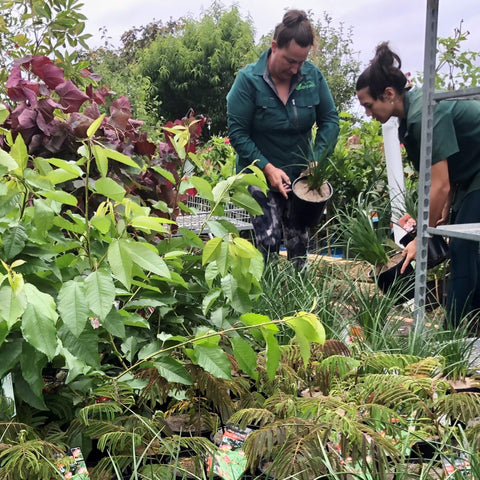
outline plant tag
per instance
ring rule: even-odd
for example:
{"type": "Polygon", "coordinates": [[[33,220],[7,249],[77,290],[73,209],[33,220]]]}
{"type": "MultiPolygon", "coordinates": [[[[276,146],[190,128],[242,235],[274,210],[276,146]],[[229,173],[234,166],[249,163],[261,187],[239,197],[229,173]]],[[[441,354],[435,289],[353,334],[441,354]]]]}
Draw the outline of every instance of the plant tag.
{"type": "Polygon", "coordinates": [[[460,454],[460,455],[448,459],[444,458],[443,461],[444,470],[446,474],[446,478],[460,478],[471,479],[471,469],[470,464],[468,460],[465,455],[460,454]]]}
{"type": "Polygon", "coordinates": [[[79,447],[70,448],[64,457],[59,456],[54,459],[62,478],[72,480],[89,480],[90,478],[81,450],[79,447]]]}
{"type": "Polygon", "coordinates": [[[0,412],[0,418],[7,420],[16,416],[16,409],[14,393],[13,386],[12,375],[13,374],[9,373],[1,379],[1,389],[0,412]]]}
{"type": "Polygon", "coordinates": [[[210,456],[207,461],[207,473],[213,468],[213,473],[224,479],[233,480],[238,480],[242,477],[246,467],[247,461],[243,449],[243,445],[247,437],[253,430],[249,428],[241,429],[233,425],[228,425],[223,434],[218,450],[213,459],[210,456]]]}

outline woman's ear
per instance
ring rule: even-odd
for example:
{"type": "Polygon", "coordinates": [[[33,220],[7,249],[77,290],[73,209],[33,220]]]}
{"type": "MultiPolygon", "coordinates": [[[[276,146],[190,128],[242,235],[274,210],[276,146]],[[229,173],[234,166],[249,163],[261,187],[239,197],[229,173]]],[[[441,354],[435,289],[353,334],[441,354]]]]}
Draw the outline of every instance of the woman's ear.
{"type": "Polygon", "coordinates": [[[382,96],[383,96],[384,101],[391,102],[392,104],[395,99],[396,95],[396,94],[395,90],[391,87],[386,87],[382,96]]]}

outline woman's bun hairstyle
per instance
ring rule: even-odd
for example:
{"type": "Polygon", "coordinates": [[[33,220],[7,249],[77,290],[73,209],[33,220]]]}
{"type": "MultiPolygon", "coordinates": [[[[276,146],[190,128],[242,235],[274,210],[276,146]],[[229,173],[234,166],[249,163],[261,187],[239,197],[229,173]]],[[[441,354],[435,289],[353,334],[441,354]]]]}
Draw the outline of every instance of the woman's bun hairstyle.
{"type": "Polygon", "coordinates": [[[401,70],[401,60],[399,56],[390,49],[388,42],[382,42],[376,48],[375,55],[369,65],[357,79],[356,86],[357,91],[367,87],[373,99],[381,98],[386,88],[391,86],[397,93],[402,93],[407,85],[407,79],[401,70]]]}
{"type": "Polygon", "coordinates": [[[315,32],[305,11],[293,9],[287,11],[284,15],[282,22],[277,25],[275,29],[273,39],[276,41],[279,48],[286,47],[293,40],[302,47],[308,47],[313,45],[315,37],[315,32]]]}

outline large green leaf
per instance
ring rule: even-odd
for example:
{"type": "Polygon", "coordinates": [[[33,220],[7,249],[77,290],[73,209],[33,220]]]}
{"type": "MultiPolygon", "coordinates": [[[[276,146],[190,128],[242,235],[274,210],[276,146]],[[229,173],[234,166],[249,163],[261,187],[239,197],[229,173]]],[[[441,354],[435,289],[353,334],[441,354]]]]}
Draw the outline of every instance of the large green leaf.
{"type": "Polygon", "coordinates": [[[208,241],[205,245],[203,250],[202,259],[202,265],[205,265],[207,263],[216,259],[220,252],[221,245],[222,241],[222,238],[213,238],[208,241]]]}
{"type": "Polygon", "coordinates": [[[22,399],[22,401],[27,403],[31,406],[39,410],[48,410],[48,407],[46,405],[42,396],[37,396],[25,379],[18,373],[16,373],[13,380],[15,387],[15,391],[17,396],[22,399]]]}
{"type": "Polygon", "coordinates": [[[125,189],[119,184],[112,179],[108,177],[102,177],[95,181],[95,189],[97,193],[118,202],[121,202],[125,195],[125,189]]]}
{"type": "Polygon", "coordinates": [[[96,162],[97,168],[100,173],[102,177],[106,177],[108,172],[108,158],[105,152],[104,148],[98,145],[95,145],[91,148],[96,162]]]}
{"type": "Polygon", "coordinates": [[[186,385],[192,385],[193,383],[192,379],[190,375],[182,363],[172,357],[162,356],[156,359],[154,363],[155,368],[158,370],[159,374],[169,382],[174,383],[178,383],[186,385]]]}
{"type": "Polygon", "coordinates": [[[226,354],[220,347],[214,346],[207,346],[195,344],[193,350],[193,358],[196,363],[209,373],[216,377],[226,379],[231,379],[231,364],[226,354]]]}
{"type": "Polygon", "coordinates": [[[219,289],[213,289],[208,292],[204,297],[202,301],[202,312],[205,316],[206,315],[210,309],[217,298],[221,295],[222,291],[219,289]]]}
{"type": "Polygon", "coordinates": [[[166,278],[170,278],[170,272],[165,262],[158,254],[154,247],[146,243],[123,241],[125,240],[119,240],[125,243],[123,244],[130,255],[132,261],[141,268],[166,278]]]}
{"type": "Polygon", "coordinates": [[[111,275],[105,271],[100,269],[89,274],[85,280],[86,293],[88,305],[90,309],[101,321],[105,318],[112,308],[115,298],[115,286],[111,275]]]}
{"type": "Polygon", "coordinates": [[[14,292],[11,287],[6,285],[0,289],[0,318],[6,321],[9,329],[15,324],[25,311],[27,304],[25,293],[23,290],[19,292],[14,292]]]}
{"type": "Polygon", "coordinates": [[[42,369],[47,363],[47,357],[27,343],[25,342],[23,345],[20,361],[22,371],[22,375],[25,380],[30,386],[35,396],[41,398],[44,385],[44,381],[42,375],[42,369]]]}
{"type": "Polygon", "coordinates": [[[199,196],[208,200],[213,201],[212,189],[211,185],[207,180],[200,177],[193,176],[189,178],[189,182],[194,186],[197,191],[199,196]]]}
{"type": "Polygon", "coordinates": [[[19,338],[15,339],[15,338],[10,341],[6,343],[3,343],[0,347],[0,378],[1,378],[12,369],[19,360],[22,351],[23,339],[19,338]]]}
{"type": "Polygon", "coordinates": [[[98,336],[92,328],[85,329],[79,337],[74,337],[66,326],[62,326],[58,332],[58,335],[64,347],[73,355],[87,364],[100,369],[100,359],[98,347],[99,340],[98,336]]]}
{"type": "Polygon", "coordinates": [[[76,206],[78,202],[76,197],[66,192],[58,190],[52,191],[48,191],[44,190],[39,192],[39,194],[49,199],[63,204],[72,206],[76,206]]]}
{"type": "Polygon", "coordinates": [[[34,201],[34,222],[37,229],[40,233],[44,236],[47,231],[53,226],[53,220],[55,216],[55,212],[45,200],[37,197],[34,201]]]}
{"type": "Polygon", "coordinates": [[[86,298],[86,288],[83,280],[72,280],[63,284],[58,294],[57,301],[58,310],[65,325],[67,326],[74,336],[78,337],[84,329],[88,319],[90,311],[86,298]]]}
{"type": "Polygon", "coordinates": [[[15,139],[15,143],[11,146],[10,153],[15,160],[18,165],[18,169],[15,170],[15,172],[19,177],[23,177],[24,171],[26,169],[28,161],[28,153],[27,148],[21,134],[18,134],[15,139]]]}
{"type": "Polygon", "coordinates": [[[257,356],[255,352],[252,348],[249,342],[238,336],[235,336],[230,339],[233,349],[233,353],[237,361],[240,368],[247,374],[251,377],[256,380],[258,379],[258,372],[256,371],[257,363],[257,356]]]}
{"type": "Polygon", "coordinates": [[[276,333],[279,331],[277,326],[273,323],[269,317],[265,315],[253,313],[247,313],[242,315],[241,315],[240,319],[243,324],[249,326],[256,326],[261,325],[263,326],[260,328],[276,333]]]}
{"type": "Polygon", "coordinates": [[[131,287],[133,263],[129,252],[126,247],[127,243],[125,240],[114,240],[108,247],[107,257],[114,276],[128,289],[131,287]]]}
{"type": "Polygon", "coordinates": [[[4,150],[0,148],[0,166],[2,166],[6,167],[8,171],[12,171],[18,169],[18,165],[14,158],[8,153],[4,150]]]}
{"type": "Polygon", "coordinates": [[[2,236],[4,258],[2,260],[7,261],[13,258],[21,252],[24,248],[28,237],[25,228],[22,224],[18,224],[9,228],[2,236]]]}
{"type": "Polygon", "coordinates": [[[233,243],[235,247],[234,251],[236,255],[246,258],[253,258],[261,256],[261,253],[256,249],[252,243],[247,240],[239,237],[233,239],[233,243]]]}
{"type": "Polygon", "coordinates": [[[174,224],[175,222],[171,220],[158,217],[144,216],[138,216],[133,218],[131,222],[132,227],[145,231],[148,233],[152,230],[159,233],[169,233],[170,230],[163,224],[170,223],[174,224]]]}
{"type": "Polygon", "coordinates": [[[130,314],[125,311],[120,311],[116,309],[112,309],[109,313],[103,320],[102,325],[108,332],[114,336],[121,338],[125,338],[125,328],[124,319],[129,318],[130,314]]]}
{"type": "Polygon", "coordinates": [[[51,296],[39,291],[34,285],[26,283],[24,287],[28,304],[22,318],[22,332],[25,339],[35,348],[46,355],[49,360],[53,359],[57,347],[56,324],[58,315],[55,309],[55,302],[51,296]]]}
{"type": "Polygon", "coordinates": [[[238,282],[234,276],[229,274],[221,279],[221,284],[222,290],[227,298],[229,299],[232,306],[237,311],[242,313],[246,312],[251,311],[252,304],[249,296],[247,292],[240,287],[238,282]]]}
{"type": "Polygon", "coordinates": [[[90,138],[94,135],[100,126],[106,114],[102,114],[93,121],[90,125],[87,130],[87,137],[90,138]]]}
{"type": "Polygon", "coordinates": [[[266,342],[266,367],[268,378],[273,381],[277,369],[280,362],[280,350],[277,339],[272,332],[266,331],[262,331],[263,335],[266,342]]]}
{"type": "Polygon", "coordinates": [[[124,164],[138,169],[140,168],[138,164],[128,156],[122,153],[112,149],[105,148],[104,153],[106,157],[116,161],[124,164]]]}
{"type": "Polygon", "coordinates": [[[231,200],[234,204],[243,208],[249,213],[253,215],[262,215],[263,213],[262,209],[258,203],[248,192],[240,191],[236,191],[231,198],[231,200]]]}

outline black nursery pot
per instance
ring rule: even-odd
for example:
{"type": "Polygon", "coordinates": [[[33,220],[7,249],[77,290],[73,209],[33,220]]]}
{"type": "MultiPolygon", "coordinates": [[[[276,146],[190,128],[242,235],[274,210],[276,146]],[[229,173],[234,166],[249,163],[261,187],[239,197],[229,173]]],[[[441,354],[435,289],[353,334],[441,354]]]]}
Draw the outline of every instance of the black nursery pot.
{"type": "Polygon", "coordinates": [[[378,274],[377,281],[378,286],[383,293],[387,293],[395,283],[395,289],[402,293],[398,303],[414,298],[414,269],[410,263],[407,267],[405,271],[402,275],[400,272],[405,259],[400,254],[396,254],[393,258],[399,257],[399,262],[378,274]]]}
{"type": "Polygon", "coordinates": [[[320,201],[310,201],[296,194],[300,190],[305,190],[298,188],[303,182],[307,183],[306,177],[299,177],[292,183],[292,208],[290,213],[293,217],[296,224],[300,226],[313,227],[319,223],[324,212],[326,204],[333,194],[333,188],[329,182],[324,182],[327,184],[330,191],[328,197],[324,198],[320,201]]]}
{"type": "MultiPolygon", "coordinates": [[[[449,247],[447,242],[440,236],[435,236],[428,238],[428,247],[427,264],[427,268],[430,269],[438,265],[448,259],[449,255],[449,247]]],[[[410,232],[400,239],[400,243],[405,247],[416,237],[416,232],[410,232]]]]}

